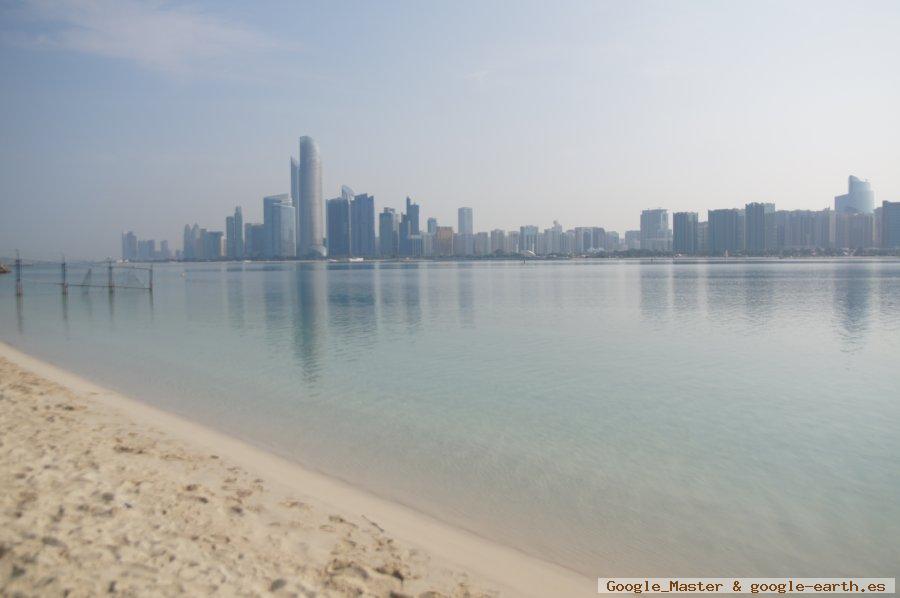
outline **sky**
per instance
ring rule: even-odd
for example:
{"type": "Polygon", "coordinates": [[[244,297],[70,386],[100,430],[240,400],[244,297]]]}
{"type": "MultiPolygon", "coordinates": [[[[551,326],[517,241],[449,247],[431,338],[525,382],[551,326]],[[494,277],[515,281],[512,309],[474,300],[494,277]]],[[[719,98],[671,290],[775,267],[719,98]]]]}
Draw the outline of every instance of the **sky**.
{"type": "Polygon", "coordinates": [[[820,209],[832,205],[851,173],[871,181],[878,201],[900,201],[900,7],[897,1],[577,1],[241,2],[177,2],[122,0],[0,1],[0,256],[17,249],[32,259],[118,257],[123,229],[179,247],[185,222],[222,231],[225,216],[240,204],[246,221],[261,221],[262,196],[289,192],[289,160],[301,135],[312,135],[321,147],[325,198],[339,196],[342,183],[376,197],[376,209],[401,207],[407,194],[421,205],[422,217],[457,226],[457,207],[472,206],[476,231],[525,225],[601,226],[621,232],[638,227],[640,210],[655,207],[697,212],[770,200],[780,209],[820,209]]]}

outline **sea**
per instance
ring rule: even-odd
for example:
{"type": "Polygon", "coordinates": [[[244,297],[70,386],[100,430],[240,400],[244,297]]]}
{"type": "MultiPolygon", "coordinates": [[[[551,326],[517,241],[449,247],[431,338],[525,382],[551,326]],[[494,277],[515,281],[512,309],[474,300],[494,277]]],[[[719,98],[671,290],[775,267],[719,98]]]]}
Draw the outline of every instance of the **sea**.
{"type": "Polygon", "coordinates": [[[879,577],[900,574],[900,261],[856,258],[829,260],[619,260],[312,263],[288,262],[165,264],[153,266],[153,292],[148,292],[149,272],[114,266],[112,294],[106,265],[69,264],[67,296],[61,293],[59,264],[29,264],[23,271],[23,297],[15,297],[13,274],[0,276],[0,340],[82,376],[504,545],[591,576],[879,577]]]}

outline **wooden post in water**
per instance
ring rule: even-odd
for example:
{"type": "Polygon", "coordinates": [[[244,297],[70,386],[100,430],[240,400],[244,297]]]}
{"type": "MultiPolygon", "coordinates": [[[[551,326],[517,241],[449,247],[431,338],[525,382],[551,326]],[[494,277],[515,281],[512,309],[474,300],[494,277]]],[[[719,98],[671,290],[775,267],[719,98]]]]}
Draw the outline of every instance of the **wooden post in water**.
{"type": "Polygon", "coordinates": [[[64,256],[62,256],[61,269],[61,275],[62,281],[61,286],[63,295],[67,295],[68,290],[67,277],[67,266],[66,261],[64,256]]]}
{"type": "Polygon", "coordinates": [[[21,275],[21,261],[18,249],[16,251],[15,269],[16,277],[16,295],[20,297],[23,295],[23,289],[21,275]]]}
{"type": "Polygon", "coordinates": [[[151,262],[149,270],[149,290],[152,295],[153,291],[153,265],[151,262]]]}
{"type": "Polygon", "coordinates": [[[111,258],[108,258],[107,262],[108,284],[108,290],[111,295],[114,291],[113,267],[111,258]]]}

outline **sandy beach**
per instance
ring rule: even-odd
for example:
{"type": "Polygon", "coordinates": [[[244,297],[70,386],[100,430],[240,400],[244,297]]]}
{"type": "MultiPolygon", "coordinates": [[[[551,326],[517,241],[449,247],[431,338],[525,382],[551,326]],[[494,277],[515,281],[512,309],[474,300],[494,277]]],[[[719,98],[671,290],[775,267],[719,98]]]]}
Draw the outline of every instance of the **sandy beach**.
{"type": "Polygon", "coordinates": [[[0,595],[176,595],[183,594],[339,596],[586,596],[595,592],[595,581],[444,524],[397,503],[387,501],[206,428],[105,389],[0,343],[0,536],[0,595]]]}

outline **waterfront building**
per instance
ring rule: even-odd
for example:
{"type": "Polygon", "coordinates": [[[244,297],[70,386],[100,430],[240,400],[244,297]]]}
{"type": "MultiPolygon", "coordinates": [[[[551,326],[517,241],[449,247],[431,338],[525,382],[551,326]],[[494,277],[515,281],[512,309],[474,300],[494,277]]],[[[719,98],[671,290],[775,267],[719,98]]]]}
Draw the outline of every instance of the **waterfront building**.
{"type": "Polygon", "coordinates": [[[505,253],[510,254],[515,254],[519,252],[519,231],[508,231],[505,238],[505,253]]]}
{"type": "Polygon", "coordinates": [[[434,255],[437,257],[448,257],[453,255],[453,237],[454,235],[452,227],[446,226],[437,226],[436,228],[433,246],[434,250],[434,255]]]}
{"type": "Polygon", "coordinates": [[[373,196],[366,194],[360,194],[354,196],[350,204],[351,250],[351,255],[359,257],[372,257],[376,256],[375,233],[375,205],[373,196]]]}
{"type": "Polygon", "coordinates": [[[640,219],[640,248],[643,250],[666,252],[671,250],[671,231],[669,227],[668,212],[666,209],[659,208],[655,209],[648,209],[642,211],[640,219]]]}
{"type": "Polygon", "coordinates": [[[746,204],[744,216],[745,228],[745,249],[748,254],[760,255],[771,249],[775,249],[775,205],[771,203],[761,203],[755,202],[746,204]]]}
{"type": "Polygon", "coordinates": [[[392,208],[385,207],[379,215],[379,253],[382,258],[392,258],[397,256],[399,252],[399,221],[395,210],[392,208]]]}
{"type": "Polygon", "coordinates": [[[881,246],[885,248],[892,249],[900,248],[900,202],[893,202],[885,201],[882,204],[881,221],[881,246]]]}
{"type": "Polygon", "coordinates": [[[346,196],[336,197],[326,202],[326,236],[328,256],[332,258],[346,258],[351,256],[351,218],[350,203],[346,196]]]}
{"type": "Polygon", "coordinates": [[[296,251],[295,228],[295,210],[288,193],[264,197],[263,202],[263,216],[265,231],[265,241],[264,258],[269,259],[282,259],[293,257],[296,251]]]}
{"type": "Polygon", "coordinates": [[[202,259],[209,260],[221,260],[224,256],[224,231],[208,231],[202,228],[202,234],[203,254],[202,259]]]}
{"type": "Polygon", "coordinates": [[[744,211],[737,209],[718,209],[708,211],[708,221],[709,255],[715,255],[734,254],[742,252],[744,247],[744,211]]]}
{"type": "Polygon", "coordinates": [[[614,252],[620,250],[620,237],[618,231],[606,231],[605,236],[606,240],[604,246],[608,252],[614,252]]]}
{"type": "Polygon", "coordinates": [[[677,212],[673,214],[673,251],[675,254],[688,255],[696,255],[698,252],[698,214],[695,212],[677,212]]]}
{"type": "Polygon", "coordinates": [[[574,229],[575,241],[575,254],[585,254],[590,252],[593,247],[593,230],[589,227],[577,227],[574,229]]]}
{"type": "Polygon", "coordinates": [[[641,245],[640,241],[641,237],[641,234],[639,230],[630,230],[625,232],[624,238],[625,250],[637,250],[641,249],[641,245]]]}
{"type": "Polygon", "coordinates": [[[835,246],[839,249],[865,249],[875,247],[874,232],[875,226],[873,213],[866,213],[846,211],[835,214],[835,246]]]}
{"type": "Polygon", "coordinates": [[[536,254],[537,246],[537,239],[539,232],[538,227],[533,225],[520,226],[518,240],[518,252],[524,254],[530,252],[536,254]]]}
{"type": "Polygon", "coordinates": [[[435,234],[438,224],[437,218],[432,217],[427,219],[427,232],[430,234],[435,234]]]}
{"type": "Polygon", "coordinates": [[[481,256],[488,256],[491,252],[490,234],[486,232],[479,232],[474,235],[474,255],[481,256]]]}
{"type": "Polygon", "coordinates": [[[399,253],[401,256],[414,257],[421,255],[421,239],[419,225],[419,205],[411,201],[411,197],[406,197],[406,210],[401,216],[399,228],[399,253]]]}
{"type": "Polygon", "coordinates": [[[457,243],[458,247],[454,247],[456,255],[469,256],[474,254],[474,242],[473,211],[471,207],[462,207],[458,209],[458,236],[457,243]]]}
{"type": "Polygon", "coordinates": [[[263,259],[265,254],[265,228],[264,224],[256,223],[246,223],[244,226],[245,252],[245,257],[249,259],[263,259]]]}
{"type": "Polygon", "coordinates": [[[491,252],[492,254],[505,253],[505,248],[506,238],[505,232],[501,229],[493,229],[490,234],[491,252]]]}
{"type": "Polygon", "coordinates": [[[233,254],[232,259],[243,259],[245,251],[244,246],[244,229],[242,211],[241,206],[236,206],[234,210],[232,228],[225,231],[231,235],[228,242],[231,243],[233,254]]]}
{"type": "Polygon", "coordinates": [[[291,162],[292,189],[295,188],[296,200],[295,209],[296,252],[297,257],[321,257],[325,255],[325,249],[323,237],[323,207],[320,152],[317,143],[310,137],[304,136],[299,138],[299,152],[298,159],[291,162]]]}
{"type": "Polygon", "coordinates": [[[849,213],[872,214],[874,209],[875,201],[875,194],[871,187],[870,181],[863,181],[856,177],[851,175],[848,179],[848,193],[843,195],[835,196],[834,200],[835,211],[839,214],[849,213]]]}
{"type": "Polygon", "coordinates": [[[707,220],[697,223],[697,254],[704,255],[709,254],[709,228],[707,220]]]}
{"type": "Polygon", "coordinates": [[[123,232],[121,236],[121,243],[122,247],[121,251],[122,255],[122,260],[132,260],[136,259],[138,252],[138,239],[133,231],[123,232]]]}

